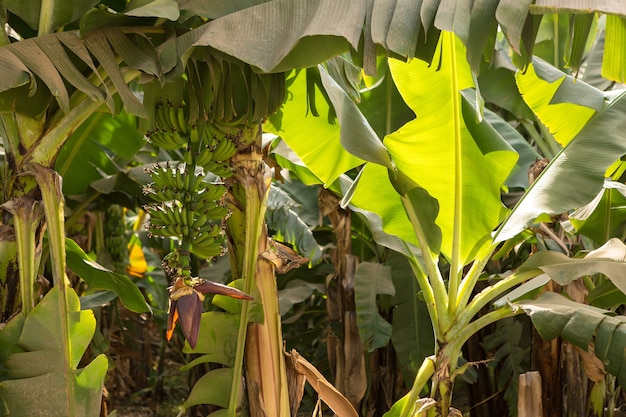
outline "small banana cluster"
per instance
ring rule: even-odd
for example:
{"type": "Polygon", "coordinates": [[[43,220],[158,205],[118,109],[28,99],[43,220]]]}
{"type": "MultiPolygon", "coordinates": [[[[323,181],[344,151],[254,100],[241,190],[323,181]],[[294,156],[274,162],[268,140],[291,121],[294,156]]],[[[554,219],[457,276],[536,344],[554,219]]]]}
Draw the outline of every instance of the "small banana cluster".
{"type": "Polygon", "coordinates": [[[124,273],[129,261],[129,255],[127,243],[125,222],[124,221],[124,208],[113,203],[105,212],[104,217],[104,246],[109,253],[111,258],[111,267],[114,272],[124,273]]]}
{"type": "Polygon", "coordinates": [[[228,209],[222,205],[221,200],[227,189],[222,185],[205,182],[202,170],[195,172],[188,172],[185,163],[174,164],[166,163],[162,165],[158,164],[147,171],[152,177],[153,183],[144,188],[144,193],[150,196],[156,202],[145,206],[146,211],[150,216],[149,232],[154,236],[188,238],[191,244],[190,251],[200,258],[207,259],[222,254],[222,221],[228,214],[228,209]]]}
{"type": "Polygon", "coordinates": [[[146,136],[151,143],[163,149],[170,150],[180,149],[186,146],[189,140],[190,129],[187,125],[184,107],[182,104],[176,104],[166,99],[161,99],[156,103],[155,108],[154,129],[146,132],[146,136]]]}

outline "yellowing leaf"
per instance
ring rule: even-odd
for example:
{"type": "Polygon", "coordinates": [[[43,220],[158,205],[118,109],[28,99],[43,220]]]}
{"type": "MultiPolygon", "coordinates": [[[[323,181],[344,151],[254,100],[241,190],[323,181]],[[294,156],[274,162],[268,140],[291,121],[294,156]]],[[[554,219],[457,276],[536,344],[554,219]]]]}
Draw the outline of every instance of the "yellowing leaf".
{"type": "Polygon", "coordinates": [[[147,271],[148,266],[142,249],[139,245],[135,244],[129,244],[128,248],[129,250],[129,265],[127,268],[127,273],[138,278],[142,278],[147,271]]]}

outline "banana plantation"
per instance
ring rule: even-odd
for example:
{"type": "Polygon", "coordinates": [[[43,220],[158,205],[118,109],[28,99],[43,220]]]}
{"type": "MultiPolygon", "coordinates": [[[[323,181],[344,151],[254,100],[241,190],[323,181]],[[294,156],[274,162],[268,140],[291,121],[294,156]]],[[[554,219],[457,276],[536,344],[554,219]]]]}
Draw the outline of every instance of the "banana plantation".
{"type": "Polygon", "coordinates": [[[0,247],[0,417],[178,416],[243,417],[528,417],[615,417],[626,411],[626,204],[626,3],[616,1],[514,0],[0,0],[0,136],[2,140],[0,247]]]}

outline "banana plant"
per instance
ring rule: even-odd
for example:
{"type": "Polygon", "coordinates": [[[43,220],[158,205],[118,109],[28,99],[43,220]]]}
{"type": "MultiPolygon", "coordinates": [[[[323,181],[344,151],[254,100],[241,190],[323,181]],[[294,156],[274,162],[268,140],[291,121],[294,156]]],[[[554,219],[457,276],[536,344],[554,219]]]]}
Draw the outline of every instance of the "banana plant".
{"type": "MultiPolygon", "coordinates": [[[[29,174],[37,166],[52,168],[60,150],[72,132],[95,112],[105,109],[112,113],[119,111],[120,101],[126,111],[154,122],[152,109],[143,105],[127,85],[137,80],[143,83],[155,78],[171,80],[181,77],[189,63],[203,65],[207,58],[193,55],[207,46],[255,71],[279,73],[292,68],[309,66],[350,49],[358,50],[364,20],[368,52],[362,58],[372,64],[372,46],[377,43],[403,56],[413,56],[413,50],[432,57],[440,28],[462,32],[469,27],[472,36],[460,36],[478,52],[467,56],[479,56],[487,40],[480,34],[484,20],[496,16],[517,50],[529,3],[513,9],[506,0],[482,13],[477,8],[469,20],[462,18],[467,10],[455,10],[451,3],[429,4],[420,15],[403,13],[402,6],[369,8],[361,1],[336,2],[324,0],[296,4],[283,0],[262,3],[245,1],[236,5],[159,1],[132,1],[122,5],[104,2],[102,7],[94,7],[95,1],[82,1],[67,7],[50,8],[47,2],[36,3],[37,7],[27,7],[16,1],[4,2],[9,13],[2,13],[3,24],[8,16],[13,32],[1,32],[0,62],[7,75],[0,84],[6,157],[5,195],[8,201],[25,197],[40,201],[34,176],[29,174]],[[177,20],[186,25],[187,31],[166,22],[177,20]],[[423,47],[415,48],[415,38],[426,41],[423,47]],[[397,30],[407,22],[409,18],[410,31],[397,30]],[[79,25],[80,33],[68,29],[79,25]],[[262,26],[265,37],[257,36],[262,26]],[[196,14],[201,19],[185,19],[196,14]]],[[[234,232],[244,224],[250,226],[248,234],[259,237],[259,242],[234,239],[230,244],[234,254],[240,246],[244,251],[232,268],[240,276],[251,277],[256,268],[256,251],[265,251],[263,230],[262,217],[269,173],[259,154],[260,130],[258,122],[244,125],[231,101],[239,91],[226,88],[213,110],[237,126],[218,126],[219,135],[236,135],[239,151],[220,173],[225,175],[234,166],[232,212],[228,227],[234,232]],[[255,180],[244,179],[247,174],[256,174],[255,180]]],[[[17,265],[17,259],[36,252],[20,238],[13,244],[12,226],[3,235],[2,253],[7,255],[2,282],[7,299],[3,307],[3,322],[20,307],[13,289],[22,281],[24,310],[31,311],[33,297],[30,291],[35,266],[24,272],[25,261],[17,265]]],[[[194,317],[184,325],[191,340],[198,326],[198,303],[204,282],[189,280],[187,259],[193,248],[192,236],[183,229],[181,249],[166,265],[184,278],[171,288],[176,302],[171,323],[172,329],[179,300],[191,296],[194,317]]],[[[167,106],[168,117],[148,135],[153,142],[171,146],[184,144],[178,110],[165,101],[156,116],[167,106]]],[[[261,329],[271,334],[272,357],[278,381],[283,379],[279,324],[265,316],[261,329]]],[[[150,206],[155,219],[165,214],[168,221],[183,222],[183,206],[170,204],[150,206]]],[[[276,404],[277,415],[286,413],[285,390],[265,387],[268,397],[262,400],[264,405],[276,404]],[[279,392],[280,399],[274,401],[269,397],[279,392]]],[[[200,148],[185,149],[183,164],[155,169],[166,176],[188,164],[195,167],[200,148]]],[[[257,102],[278,97],[281,93],[250,85],[257,102]]],[[[203,183],[189,169],[183,179],[195,184],[175,183],[178,190],[199,191],[190,186],[203,183]]],[[[259,296],[268,312],[275,315],[271,302],[275,294],[267,279],[267,299],[262,290],[259,296]]],[[[390,160],[374,145],[377,161],[391,168],[390,160]]],[[[38,247],[42,242],[43,228],[37,228],[35,241],[38,247]]],[[[201,114],[183,113],[187,120],[196,120],[201,114]]],[[[236,398],[231,395],[229,412],[234,414],[236,398]]],[[[201,86],[204,80],[188,78],[188,82],[201,86]]],[[[7,210],[2,226],[12,224],[7,210]]],[[[185,216],[188,229],[197,218],[185,216]]],[[[361,158],[372,149],[356,149],[361,158]]],[[[265,117],[258,110],[251,120],[265,117]]],[[[14,220],[22,214],[22,210],[15,210],[14,220]]],[[[196,252],[200,253],[200,241],[196,239],[196,252]]],[[[232,387],[238,387],[237,378],[233,378],[232,387]]],[[[454,253],[468,249],[457,246],[454,253]]],[[[213,78],[213,87],[222,84],[213,78]]],[[[15,202],[7,208],[23,206],[15,202]]],[[[241,314],[247,316],[245,302],[241,314]]],[[[240,342],[246,330],[240,330],[240,342]]],[[[243,357],[238,350],[237,363],[243,357]]]]}
{"type": "MultiPolygon", "coordinates": [[[[333,155],[334,161],[344,161],[350,168],[366,162],[355,180],[346,180],[342,190],[355,208],[375,213],[382,221],[383,230],[404,242],[401,251],[408,257],[428,309],[436,342],[432,356],[427,357],[418,371],[411,391],[389,411],[388,416],[454,415],[459,412],[450,406],[454,379],[468,368],[460,362],[462,345],[477,331],[498,320],[528,311],[542,335],[549,338],[561,335],[587,351],[592,333],[577,340],[564,328],[543,330],[549,319],[535,312],[550,310],[543,298],[512,303],[529,291],[529,286],[511,294],[485,315],[477,316],[480,310],[506,295],[512,289],[528,281],[530,287],[544,285],[533,279],[545,274],[563,284],[583,275],[601,272],[614,282],[618,282],[625,246],[613,240],[580,260],[557,256],[551,252],[539,253],[507,277],[492,277],[491,283],[477,295],[473,291],[478,280],[486,277],[485,267],[498,247],[531,225],[543,213],[561,213],[583,205],[593,199],[602,186],[605,170],[626,152],[623,141],[624,94],[603,92],[578,82],[537,60],[533,70],[518,76],[520,90],[530,106],[555,134],[564,147],[511,210],[507,210],[500,201],[501,188],[516,163],[517,156],[505,139],[519,135],[488,110],[480,108],[463,46],[452,34],[443,33],[432,65],[416,60],[406,63],[390,59],[391,75],[401,95],[417,117],[380,141],[347,93],[321,68],[325,88],[342,129],[340,138],[332,137],[315,147],[337,150],[340,143],[346,150],[333,155]],[[563,123],[570,113],[549,111],[536,106],[537,99],[546,104],[556,101],[566,108],[580,113],[575,127],[563,123]],[[430,398],[420,398],[421,391],[431,381],[430,398]],[[580,87],[582,94],[571,93],[580,87]]],[[[311,149],[294,131],[277,131],[321,183],[335,182],[338,163],[328,165],[326,159],[311,158],[311,149]]],[[[619,376],[623,371],[621,364],[613,363],[608,371],[619,376]]],[[[604,360],[611,350],[596,350],[595,354],[604,360]]]]}

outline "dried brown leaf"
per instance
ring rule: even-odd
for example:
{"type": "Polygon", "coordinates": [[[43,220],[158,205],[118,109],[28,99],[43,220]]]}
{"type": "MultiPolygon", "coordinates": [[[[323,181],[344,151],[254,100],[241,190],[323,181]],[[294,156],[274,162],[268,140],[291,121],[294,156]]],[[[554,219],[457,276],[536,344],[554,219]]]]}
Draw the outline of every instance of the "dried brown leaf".
{"type": "Polygon", "coordinates": [[[314,366],[294,350],[290,353],[295,359],[295,368],[297,372],[305,375],[307,380],[315,390],[323,401],[329,406],[338,417],[358,417],[358,414],[352,405],[314,366]]]}

